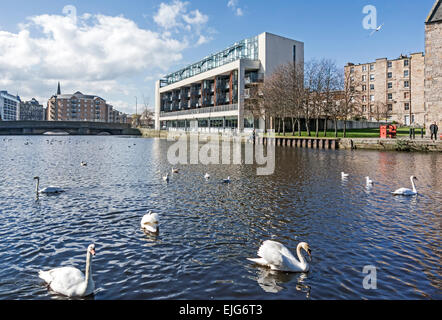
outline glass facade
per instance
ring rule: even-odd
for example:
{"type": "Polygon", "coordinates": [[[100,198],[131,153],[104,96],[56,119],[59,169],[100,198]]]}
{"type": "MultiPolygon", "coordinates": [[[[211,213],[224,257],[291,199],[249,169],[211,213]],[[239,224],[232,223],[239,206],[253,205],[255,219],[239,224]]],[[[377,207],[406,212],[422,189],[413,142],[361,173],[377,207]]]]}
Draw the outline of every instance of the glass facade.
{"type": "Polygon", "coordinates": [[[161,87],[163,87],[188,78],[232,62],[241,59],[258,60],[258,36],[243,40],[238,42],[224,50],[206,57],[200,61],[178,71],[168,75],[163,79],[160,82],[161,87]]]}

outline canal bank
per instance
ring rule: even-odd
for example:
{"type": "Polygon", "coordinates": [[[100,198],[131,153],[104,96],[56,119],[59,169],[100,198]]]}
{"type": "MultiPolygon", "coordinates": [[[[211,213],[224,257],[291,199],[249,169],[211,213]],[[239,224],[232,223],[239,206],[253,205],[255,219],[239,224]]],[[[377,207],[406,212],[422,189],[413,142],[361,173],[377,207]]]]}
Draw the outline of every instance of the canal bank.
{"type": "MultiPolygon", "coordinates": [[[[391,139],[369,138],[327,138],[305,137],[271,137],[257,136],[257,143],[266,144],[270,144],[278,146],[305,148],[328,149],[361,150],[394,151],[413,152],[442,152],[442,141],[439,140],[435,142],[429,139],[414,139],[405,138],[391,139]]],[[[142,137],[151,138],[158,137],[164,139],[169,138],[169,132],[162,130],[161,131],[143,128],[139,128],[142,137]]],[[[240,138],[244,142],[250,142],[251,135],[244,135],[242,136],[230,136],[234,139],[240,138]]],[[[205,141],[214,133],[199,133],[201,141],[205,141]]],[[[177,138],[182,132],[170,132],[171,136],[177,138]]],[[[225,140],[226,136],[223,135],[221,140],[225,140]]],[[[192,133],[186,132],[190,135],[192,133]]]]}

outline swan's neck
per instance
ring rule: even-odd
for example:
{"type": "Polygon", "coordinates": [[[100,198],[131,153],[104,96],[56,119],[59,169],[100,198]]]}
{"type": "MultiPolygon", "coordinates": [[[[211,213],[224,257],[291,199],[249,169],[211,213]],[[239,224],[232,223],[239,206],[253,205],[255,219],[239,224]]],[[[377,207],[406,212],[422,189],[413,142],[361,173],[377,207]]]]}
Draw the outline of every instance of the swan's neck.
{"type": "Polygon", "coordinates": [[[36,197],[38,200],[39,194],[39,179],[36,179],[36,197]]]}
{"type": "Polygon", "coordinates": [[[414,181],[413,176],[411,179],[411,183],[413,188],[413,192],[416,193],[417,193],[417,191],[414,181]]]}
{"type": "Polygon", "coordinates": [[[300,243],[297,248],[297,255],[300,262],[302,266],[306,266],[307,264],[303,254],[302,254],[301,250],[302,248],[300,243]]]}
{"type": "Polygon", "coordinates": [[[86,263],[85,278],[86,283],[86,287],[88,287],[90,280],[92,280],[92,276],[91,259],[91,255],[89,251],[87,253],[86,263]]]}

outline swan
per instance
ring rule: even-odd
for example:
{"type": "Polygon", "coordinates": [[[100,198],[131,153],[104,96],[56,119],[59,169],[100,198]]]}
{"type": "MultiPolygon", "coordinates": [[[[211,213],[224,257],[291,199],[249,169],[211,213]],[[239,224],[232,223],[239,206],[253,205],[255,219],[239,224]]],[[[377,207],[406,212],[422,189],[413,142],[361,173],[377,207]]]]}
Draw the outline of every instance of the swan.
{"type": "Polygon", "coordinates": [[[373,185],[373,181],[370,179],[371,178],[367,176],[366,179],[366,185],[368,186],[372,186],[373,185]]]}
{"type": "Polygon", "coordinates": [[[417,177],[413,176],[410,177],[410,178],[413,189],[413,190],[405,188],[401,188],[391,193],[394,195],[398,195],[411,196],[417,195],[418,193],[414,183],[414,180],[418,180],[417,177]]]}
{"type": "Polygon", "coordinates": [[[228,178],[223,180],[223,183],[228,184],[231,182],[230,177],[230,175],[228,178]]]}
{"type": "Polygon", "coordinates": [[[64,190],[58,187],[51,186],[40,190],[39,189],[40,178],[38,177],[34,177],[34,180],[36,180],[36,192],[37,198],[40,193],[45,194],[54,194],[63,193],[64,191],[64,190]]]}
{"type": "Polygon", "coordinates": [[[157,213],[153,213],[150,211],[142,218],[141,223],[141,228],[150,232],[154,233],[158,233],[159,229],[158,226],[159,222],[159,218],[157,213]]]}
{"type": "Polygon", "coordinates": [[[349,174],[342,172],[341,171],[341,175],[342,179],[348,178],[349,176],[349,174]]]}
{"type": "Polygon", "coordinates": [[[167,172],[166,176],[163,176],[163,180],[167,182],[169,182],[169,175],[167,172]]]}
{"type": "Polygon", "coordinates": [[[84,297],[93,294],[96,287],[92,278],[91,259],[91,255],[95,257],[95,244],[89,245],[87,251],[85,276],[81,271],[76,268],[70,267],[63,267],[54,269],[47,271],[39,271],[39,277],[45,281],[54,292],[70,297],[84,297]]]}
{"type": "Polygon", "coordinates": [[[311,252],[310,248],[308,244],[304,242],[299,243],[297,250],[297,254],[299,261],[292,254],[285,246],[280,243],[275,241],[268,240],[263,243],[258,252],[258,256],[261,258],[248,258],[248,260],[260,265],[271,268],[272,270],[288,272],[308,272],[310,267],[300,250],[303,249],[307,252],[309,256],[311,262],[311,252]]]}
{"type": "Polygon", "coordinates": [[[210,179],[210,174],[208,173],[205,174],[205,179],[210,179]]]}
{"type": "Polygon", "coordinates": [[[173,168],[172,169],[172,173],[179,173],[179,169],[173,168]]]}

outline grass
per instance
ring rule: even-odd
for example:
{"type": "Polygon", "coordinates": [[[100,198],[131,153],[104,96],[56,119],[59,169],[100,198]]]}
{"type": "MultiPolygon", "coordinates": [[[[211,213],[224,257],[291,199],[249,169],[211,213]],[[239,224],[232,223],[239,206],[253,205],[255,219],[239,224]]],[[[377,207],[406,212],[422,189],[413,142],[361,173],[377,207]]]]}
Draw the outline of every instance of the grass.
{"type": "MultiPolygon", "coordinates": [[[[373,129],[357,129],[347,130],[346,134],[346,138],[380,138],[380,128],[375,128],[373,129]]],[[[409,128],[407,127],[397,128],[397,137],[409,137],[409,128]]],[[[334,130],[328,130],[326,138],[335,138],[335,134],[334,130]]],[[[290,132],[286,132],[286,137],[299,137],[297,133],[294,135],[290,132]]],[[[338,130],[338,138],[343,138],[343,130],[338,130]]],[[[301,132],[301,137],[308,137],[306,130],[301,132]]],[[[322,138],[324,137],[324,131],[319,131],[319,137],[322,138]]],[[[416,137],[420,137],[420,129],[416,129],[416,137]]],[[[315,131],[311,131],[311,137],[315,137],[315,131]]],[[[275,134],[278,136],[284,136],[282,133],[280,134],[275,134]]],[[[424,134],[425,136],[425,129],[424,134]]]]}

